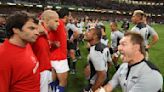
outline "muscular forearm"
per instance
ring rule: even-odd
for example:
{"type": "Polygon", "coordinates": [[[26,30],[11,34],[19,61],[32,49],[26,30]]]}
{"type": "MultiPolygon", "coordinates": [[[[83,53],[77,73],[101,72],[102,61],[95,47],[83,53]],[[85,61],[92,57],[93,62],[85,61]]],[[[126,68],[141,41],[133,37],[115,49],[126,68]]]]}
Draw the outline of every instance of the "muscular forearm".
{"type": "Polygon", "coordinates": [[[102,86],[106,77],[106,75],[105,71],[100,71],[102,72],[97,73],[97,77],[95,83],[92,87],[91,90],[92,88],[93,92],[97,89],[102,86]]]}
{"type": "Polygon", "coordinates": [[[156,44],[159,39],[158,35],[154,35],[151,42],[148,44],[147,48],[149,48],[153,46],[155,44],[156,44]]]}
{"type": "Polygon", "coordinates": [[[112,92],[112,88],[111,84],[107,83],[109,84],[107,84],[103,87],[100,88],[95,91],[96,92],[112,92]]]}

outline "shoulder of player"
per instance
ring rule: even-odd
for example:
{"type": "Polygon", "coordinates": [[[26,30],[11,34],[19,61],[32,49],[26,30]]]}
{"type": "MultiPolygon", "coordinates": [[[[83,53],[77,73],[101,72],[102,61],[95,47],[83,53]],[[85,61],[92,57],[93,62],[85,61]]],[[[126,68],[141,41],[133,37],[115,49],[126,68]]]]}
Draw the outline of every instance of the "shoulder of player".
{"type": "Polygon", "coordinates": [[[141,22],[142,23],[139,23],[135,26],[140,29],[147,27],[146,26],[146,24],[141,22]]]}
{"type": "Polygon", "coordinates": [[[100,42],[99,43],[95,45],[95,50],[98,51],[103,52],[104,49],[108,47],[107,46],[100,42]]]}
{"type": "Polygon", "coordinates": [[[106,35],[101,37],[103,38],[101,39],[108,40],[107,36],[106,35]]]}
{"type": "Polygon", "coordinates": [[[148,67],[149,68],[152,70],[154,70],[159,72],[161,71],[157,68],[158,67],[154,65],[151,61],[145,61],[147,60],[144,61],[145,63],[148,67]]]}

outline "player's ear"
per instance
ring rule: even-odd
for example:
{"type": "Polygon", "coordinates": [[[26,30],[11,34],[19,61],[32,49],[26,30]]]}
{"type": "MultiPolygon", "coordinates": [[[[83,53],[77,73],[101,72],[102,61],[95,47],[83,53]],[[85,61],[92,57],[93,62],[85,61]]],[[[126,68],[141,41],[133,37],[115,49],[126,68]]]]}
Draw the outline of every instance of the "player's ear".
{"type": "Polygon", "coordinates": [[[13,33],[16,34],[21,31],[19,30],[21,29],[16,28],[12,28],[13,33]]]}

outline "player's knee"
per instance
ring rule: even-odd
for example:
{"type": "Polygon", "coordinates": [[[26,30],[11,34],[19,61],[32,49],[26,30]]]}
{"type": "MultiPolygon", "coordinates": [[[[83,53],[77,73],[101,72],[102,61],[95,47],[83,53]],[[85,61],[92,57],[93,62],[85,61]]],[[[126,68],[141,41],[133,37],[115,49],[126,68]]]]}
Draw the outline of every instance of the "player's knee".
{"type": "Polygon", "coordinates": [[[75,50],[70,50],[70,57],[74,59],[75,57],[75,50]]]}
{"type": "Polygon", "coordinates": [[[61,73],[59,77],[58,75],[59,85],[62,86],[66,86],[67,84],[68,73],[63,73],[62,75],[61,73]]]}
{"type": "Polygon", "coordinates": [[[67,84],[67,79],[61,79],[63,80],[59,80],[59,85],[65,87],[67,84]]]}

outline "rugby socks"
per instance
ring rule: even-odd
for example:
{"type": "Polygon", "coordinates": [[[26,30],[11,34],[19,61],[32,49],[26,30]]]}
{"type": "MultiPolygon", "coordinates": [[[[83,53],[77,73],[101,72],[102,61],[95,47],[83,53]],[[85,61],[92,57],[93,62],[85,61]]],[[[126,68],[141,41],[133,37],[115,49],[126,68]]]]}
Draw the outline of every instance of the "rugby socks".
{"type": "Polygon", "coordinates": [[[52,90],[54,91],[52,92],[55,92],[56,88],[59,84],[59,81],[57,80],[54,81],[49,84],[50,85],[52,90]]]}
{"type": "Polygon", "coordinates": [[[79,47],[76,51],[76,55],[79,57],[81,57],[81,53],[79,47]]]}
{"type": "Polygon", "coordinates": [[[76,70],[76,65],[77,59],[74,59],[72,65],[73,63],[72,68],[72,70],[76,70]]]}
{"type": "Polygon", "coordinates": [[[67,59],[68,61],[68,65],[70,69],[71,67],[71,59],[68,55],[67,59]]]}
{"type": "Polygon", "coordinates": [[[52,91],[54,87],[52,86],[56,83],[54,81],[50,83],[49,82],[49,86],[51,87],[52,91]]]}
{"type": "Polygon", "coordinates": [[[65,87],[59,86],[59,85],[56,87],[56,91],[54,92],[64,92],[65,87]]]}
{"type": "Polygon", "coordinates": [[[59,84],[59,80],[55,80],[54,85],[55,91],[56,89],[56,88],[59,84]]]}

